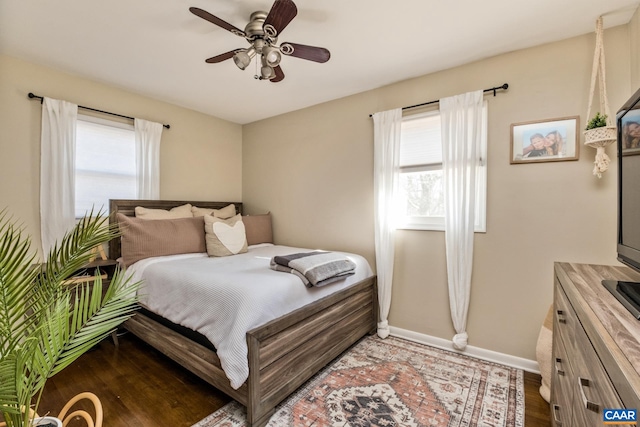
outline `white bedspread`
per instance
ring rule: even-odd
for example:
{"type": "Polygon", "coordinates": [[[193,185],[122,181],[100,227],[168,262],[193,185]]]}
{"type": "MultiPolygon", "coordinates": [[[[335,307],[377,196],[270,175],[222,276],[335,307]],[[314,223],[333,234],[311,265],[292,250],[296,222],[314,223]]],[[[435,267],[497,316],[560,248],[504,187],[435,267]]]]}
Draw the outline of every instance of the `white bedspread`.
{"type": "Polygon", "coordinates": [[[354,284],[372,275],[372,269],[362,256],[344,253],[357,264],[355,274],[343,280],[318,288],[306,288],[300,279],[293,274],[273,271],[269,266],[270,259],[276,255],[284,255],[312,250],[284,246],[256,245],[246,253],[227,257],[209,257],[205,254],[189,254],[150,258],[138,262],[127,268],[134,280],[143,280],[140,295],[141,303],[151,311],[176,323],[200,332],[214,344],[222,366],[234,389],[239,388],[248,377],[248,366],[246,333],[254,328],[323,297],[354,284]]]}

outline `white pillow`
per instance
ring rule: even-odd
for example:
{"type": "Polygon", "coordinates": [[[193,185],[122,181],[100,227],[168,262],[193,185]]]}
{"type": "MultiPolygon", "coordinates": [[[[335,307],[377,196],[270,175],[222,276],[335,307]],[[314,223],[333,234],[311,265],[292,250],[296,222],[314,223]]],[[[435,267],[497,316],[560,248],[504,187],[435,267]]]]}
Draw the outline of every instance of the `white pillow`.
{"type": "Polygon", "coordinates": [[[135,217],[141,219],[149,220],[164,219],[191,218],[194,216],[191,211],[192,205],[186,204],[181,206],[175,207],[170,210],[145,208],[140,206],[135,207],[135,217]]]}
{"type": "Polygon", "coordinates": [[[232,217],[236,215],[236,209],[234,204],[230,204],[223,208],[219,209],[206,208],[202,208],[195,206],[191,207],[191,211],[194,217],[206,216],[210,215],[218,218],[227,219],[232,217]]]}
{"type": "Polygon", "coordinates": [[[229,219],[217,218],[211,215],[204,215],[206,237],[205,238],[207,251],[208,255],[217,257],[233,255],[247,252],[247,244],[245,228],[240,213],[229,219]]]}

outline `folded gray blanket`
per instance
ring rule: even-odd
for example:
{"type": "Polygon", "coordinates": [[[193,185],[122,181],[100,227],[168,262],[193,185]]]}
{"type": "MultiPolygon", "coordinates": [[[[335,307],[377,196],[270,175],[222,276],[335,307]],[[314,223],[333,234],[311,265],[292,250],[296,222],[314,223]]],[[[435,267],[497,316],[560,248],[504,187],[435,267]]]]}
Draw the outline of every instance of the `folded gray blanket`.
{"type": "Polygon", "coordinates": [[[355,263],[343,255],[330,252],[314,251],[315,252],[297,253],[284,256],[276,256],[271,259],[270,266],[273,270],[291,273],[301,278],[306,287],[310,287],[314,286],[319,287],[342,279],[355,273],[355,263]]]}

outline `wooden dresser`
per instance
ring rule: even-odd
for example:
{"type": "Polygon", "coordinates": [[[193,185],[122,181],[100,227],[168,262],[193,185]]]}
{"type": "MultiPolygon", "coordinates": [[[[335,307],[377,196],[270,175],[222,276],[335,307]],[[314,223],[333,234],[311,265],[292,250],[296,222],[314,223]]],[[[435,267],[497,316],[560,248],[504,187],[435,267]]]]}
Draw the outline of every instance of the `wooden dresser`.
{"type": "Polygon", "coordinates": [[[552,424],[559,427],[603,426],[603,410],[626,408],[640,410],[640,321],[634,318],[600,282],[604,279],[640,281],[640,274],[626,267],[621,267],[566,263],[554,263],[554,299],[553,358],[551,400],[552,424]]]}

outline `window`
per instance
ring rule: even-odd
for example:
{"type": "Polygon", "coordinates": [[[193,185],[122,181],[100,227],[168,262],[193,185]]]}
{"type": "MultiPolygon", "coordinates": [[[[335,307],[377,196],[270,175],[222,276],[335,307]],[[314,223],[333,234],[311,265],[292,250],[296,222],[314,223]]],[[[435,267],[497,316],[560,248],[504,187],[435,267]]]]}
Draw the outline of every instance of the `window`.
{"type": "Polygon", "coordinates": [[[75,194],[75,214],[77,218],[81,217],[95,206],[96,211],[101,208],[106,212],[109,207],[109,199],[114,198],[132,199],[136,197],[137,188],[136,184],[135,137],[134,126],[87,116],[79,115],[77,120],[76,137],[75,194]]]}
{"type": "MultiPolygon", "coordinates": [[[[441,123],[439,111],[430,112],[403,117],[401,130],[400,169],[400,193],[401,213],[403,217],[398,228],[428,230],[444,230],[444,196],[442,162],[441,123]]],[[[483,112],[484,134],[482,145],[482,163],[478,171],[476,201],[476,232],[486,232],[486,114],[487,110],[485,101],[483,112]]]]}

